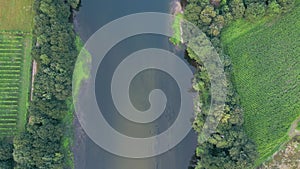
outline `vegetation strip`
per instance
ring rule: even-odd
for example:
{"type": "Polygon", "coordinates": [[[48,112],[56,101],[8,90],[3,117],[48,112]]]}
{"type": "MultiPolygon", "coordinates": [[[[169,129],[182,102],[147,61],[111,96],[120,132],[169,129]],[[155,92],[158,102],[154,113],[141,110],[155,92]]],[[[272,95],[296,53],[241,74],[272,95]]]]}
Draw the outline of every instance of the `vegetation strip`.
{"type": "Polygon", "coordinates": [[[34,78],[32,101],[29,107],[29,114],[28,123],[24,132],[14,138],[14,154],[15,167],[24,169],[41,168],[57,169],[68,168],[73,168],[73,155],[70,150],[72,145],[73,135],[72,131],[73,115],[72,105],[69,105],[72,91],[72,77],[74,65],[78,54],[75,43],[75,34],[73,30],[73,26],[70,20],[72,9],[77,7],[78,1],[74,0],[63,1],[57,0],[42,0],[40,1],[36,0],[34,6],[36,15],[34,25],[32,55],[38,66],[36,74],[34,78]]]}

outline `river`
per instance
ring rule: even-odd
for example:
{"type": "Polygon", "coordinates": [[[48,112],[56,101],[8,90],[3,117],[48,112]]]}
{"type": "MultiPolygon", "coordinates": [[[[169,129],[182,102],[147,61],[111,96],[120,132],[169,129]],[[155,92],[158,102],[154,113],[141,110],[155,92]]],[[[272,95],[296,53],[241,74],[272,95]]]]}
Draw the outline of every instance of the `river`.
{"type": "MultiPolygon", "coordinates": [[[[110,84],[113,73],[117,66],[124,57],[136,51],[146,48],[161,48],[173,52],[188,64],[184,58],[185,54],[184,50],[170,44],[168,37],[150,34],[145,34],[131,37],[124,40],[111,49],[103,61],[105,63],[99,68],[96,79],[96,86],[101,86],[96,89],[97,102],[103,106],[104,111],[110,113],[102,114],[105,118],[114,129],[129,136],[142,138],[152,136],[162,132],[172,125],[177,116],[180,105],[180,96],[179,89],[174,80],[167,74],[157,70],[147,70],[135,77],[130,88],[131,101],[136,108],[142,110],[147,110],[149,107],[147,100],[149,92],[154,89],[158,88],[164,91],[168,100],[165,111],[158,119],[153,122],[145,124],[132,123],[118,114],[113,104],[110,93],[110,84]]],[[[192,130],[183,141],[171,150],[165,153],[155,157],[140,159],[136,159],[126,158],[114,155],[102,149],[86,136],[79,124],[75,122],[76,129],[74,146],[75,166],[76,169],[187,169],[191,159],[194,154],[197,142],[197,136],[192,130]]],[[[103,26],[111,21],[126,15],[141,12],[159,12],[170,13],[174,3],[173,0],[108,0],[104,1],[96,0],[82,0],[80,9],[76,14],[74,22],[76,31],[84,42],[96,31],[103,26]]]]}

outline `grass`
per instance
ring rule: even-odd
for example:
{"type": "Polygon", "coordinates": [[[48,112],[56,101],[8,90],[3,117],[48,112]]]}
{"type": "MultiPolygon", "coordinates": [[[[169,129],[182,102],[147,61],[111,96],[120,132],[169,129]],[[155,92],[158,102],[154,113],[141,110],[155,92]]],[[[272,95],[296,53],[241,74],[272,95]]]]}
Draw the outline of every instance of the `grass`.
{"type": "Polygon", "coordinates": [[[29,96],[30,80],[31,54],[30,56],[31,48],[31,37],[26,34],[23,34],[19,32],[2,32],[0,35],[0,137],[9,137],[23,130],[25,126],[28,102],[29,96]]]}
{"type": "Polygon", "coordinates": [[[32,28],[33,20],[33,5],[32,5],[34,0],[0,0],[0,30],[6,30],[4,31],[10,30],[21,31],[30,32],[32,28]]]}
{"type": "Polygon", "coordinates": [[[88,51],[82,47],[84,47],[84,45],[81,39],[77,35],[76,40],[76,47],[77,49],[80,53],[78,57],[76,62],[74,71],[73,76],[73,98],[76,98],[80,89],[80,87],[82,80],[89,78],[89,68],[88,66],[91,62],[92,58],[88,51]]]}
{"type": "Polygon", "coordinates": [[[63,120],[63,123],[65,127],[65,133],[62,140],[62,146],[65,151],[65,159],[66,159],[65,163],[65,167],[70,168],[68,169],[73,169],[75,168],[74,163],[74,156],[72,151],[71,150],[73,145],[74,135],[74,130],[73,126],[74,116],[73,112],[75,111],[74,108],[74,106],[72,102],[72,98],[70,98],[67,100],[67,104],[69,108],[69,110],[67,113],[67,114],[63,120]]]}
{"type": "Polygon", "coordinates": [[[170,42],[171,42],[175,45],[177,45],[181,44],[181,22],[183,18],[184,17],[182,13],[177,13],[174,18],[174,20],[172,24],[173,35],[174,36],[170,37],[170,42]]]}
{"type": "Polygon", "coordinates": [[[23,63],[21,77],[20,93],[19,110],[19,117],[18,128],[22,130],[23,129],[27,121],[27,109],[29,105],[30,92],[31,84],[31,75],[32,61],[31,54],[32,40],[32,36],[28,35],[27,35],[24,40],[24,46],[23,63]]]}
{"type": "Polygon", "coordinates": [[[300,131],[300,120],[297,125],[296,130],[300,131]]]}
{"type": "Polygon", "coordinates": [[[237,21],[223,32],[221,39],[226,53],[231,57],[233,68],[233,80],[238,92],[240,96],[241,104],[244,111],[245,129],[250,138],[254,140],[258,147],[259,157],[256,162],[256,166],[260,164],[270,157],[282,144],[289,140],[288,133],[290,127],[292,123],[300,114],[300,70],[299,66],[300,58],[300,22],[299,18],[300,14],[300,3],[296,3],[294,9],[288,13],[279,17],[263,19],[255,23],[250,23],[246,21],[237,21]]]}

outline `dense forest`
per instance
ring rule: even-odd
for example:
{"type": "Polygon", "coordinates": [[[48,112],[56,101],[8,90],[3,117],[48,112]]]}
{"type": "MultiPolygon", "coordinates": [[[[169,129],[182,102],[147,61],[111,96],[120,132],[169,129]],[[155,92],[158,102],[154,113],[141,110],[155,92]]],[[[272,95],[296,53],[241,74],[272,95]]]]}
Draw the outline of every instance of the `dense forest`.
{"type": "Polygon", "coordinates": [[[13,147],[12,142],[11,144],[9,140],[0,140],[0,168],[3,169],[10,169],[14,167],[12,167],[13,165],[13,158],[12,154],[13,152],[13,147]]]}
{"type": "MultiPolygon", "coordinates": [[[[227,78],[228,90],[227,98],[223,116],[215,132],[211,134],[209,138],[204,142],[199,142],[195,156],[192,161],[191,168],[200,169],[235,169],[254,168],[254,163],[258,156],[255,143],[249,139],[244,130],[243,123],[243,111],[239,102],[239,97],[232,82],[232,77],[231,72],[232,68],[230,58],[223,51],[222,45],[220,41],[220,36],[222,29],[229,25],[234,21],[239,20],[246,20],[249,22],[253,22],[262,18],[279,14],[288,11],[294,3],[294,0],[188,0],[184,12],[184,18],[193,23],[209,37],[213,46],[218,52],[224,64],[227,78]]],[[[195,76],[196,82],[193,87],[200,93],[199,103],[200,107],[196,115],[193,127],[199,133],[198,140],[202,138],[201,130],[208,115],[210,106],[210,79],[206,70],[202,62],[198,60],[194,53],[191,49],[187,49],[189,57],[196,60],[198,70],[195,76]]]]}
{"type": "Polygon", "coordinates": [[[15,137],[12,144],[8,143],[10,141],[0,141],[0,169],[12,168],[19,169],[59,169],[66,168],[67,153],[71,147],[65,147],[64,137],[66,125],[64,121],[69,112],[69,107],[68,102],[71,97],[72,90],[72,75],[77,55],[77,50],[75,44],[75,36],[72,23],[72,10],[77,7],[79,0],[36,0],[34,4],[35,15],[34,19],[33,42],[32,56],[38,63],[38,71],[35,78],[34,87],[34,92],[33,101],[29,104],[28,121],[25,131],[15,137]]]}

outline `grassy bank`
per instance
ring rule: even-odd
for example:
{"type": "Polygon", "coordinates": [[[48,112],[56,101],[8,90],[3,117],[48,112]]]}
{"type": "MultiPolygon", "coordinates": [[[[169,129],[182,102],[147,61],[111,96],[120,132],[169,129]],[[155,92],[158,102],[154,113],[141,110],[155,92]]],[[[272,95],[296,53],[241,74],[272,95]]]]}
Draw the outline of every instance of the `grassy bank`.
{"type": "Polygon", "coordinates": [[[73,98],[76,98],[80,89],[80,87],[82,80],[87,79],[89,76],[89,68],[88,66],[91,62],[92,57],[91,56],[87,50],[83,48],[84,46],[84,44],[79,36],[77,36],[76,39],[76,47],[79,53],[79,55],[77,58],[73,75],[73,98]]]}
{"type": "Polygon", "coordinates": [[[74,156],[72,150],[74,139],[74,129],[73,125],[74,119],[74,106],[72,101],[72,97],[67,100],[67,103],[69,110],[63,120],[64,121],[62,121],[65,127],[64,135],[62,139],[62,148],[64,149],[65,161],[65,166],[69,168],[69,169],[73,169],[75,168],[74,163],[74,156]]]}
{"type": "Polygon", "coordinates": [[[89,70],[87,66],[89,62],[90,63],[91,59],[91,55],[83,48],[84,44],[79,36],[77,36],[75,42],[77,51],[79,52],[81,51],[80,55],[78,56],[73,75],[73,98],[72,97],[67,100],[67,104],[69,108],[69,110],[63,121],[64,126],[66,126],[65,132],[64,136],[62,140],[63,141],[62,145],[65,153],[66,159],[65,163],[67,167],[73,169],[75,168],[74,164],[74,155],[72,151],[73,143],[75,138],[74,131],[74,112],[75,112],[73,99],[76,98],[80,89],[81,81],[88,78],[89,76],[89,70]]]}
{"type": "Polygon", "coordinates": [[[283,143],[289,140],[288,133],[291,124],[300,114],[300,100],[299,96],[300,90],[300,71],[299,67],[300,53],[300,28],[300,22],[298,18],[300,15],[300,7],[298,2],[292,11],[279,17],[264,19],[255,23],[250,23],[246,21],[238,21],[234,23],[222,33],[222,41],[225,51],[231,58],[233,66],[233,76],[235,85],[240,96],[242,106],[244,110],[245,126],[247,134],[255,141],[258,147],[259,157],[255,164],[260,164],[273,154],[283,143]]]}
{"type": "Polygon", "coordinates": [[[174,18],[174,20],[172,24],[173,35],[170,39],[171,42],[175,45],[179,45],[181,42],[181,22],[183,18],[183,14],[181,13],[177,13],[174,18]]]}

